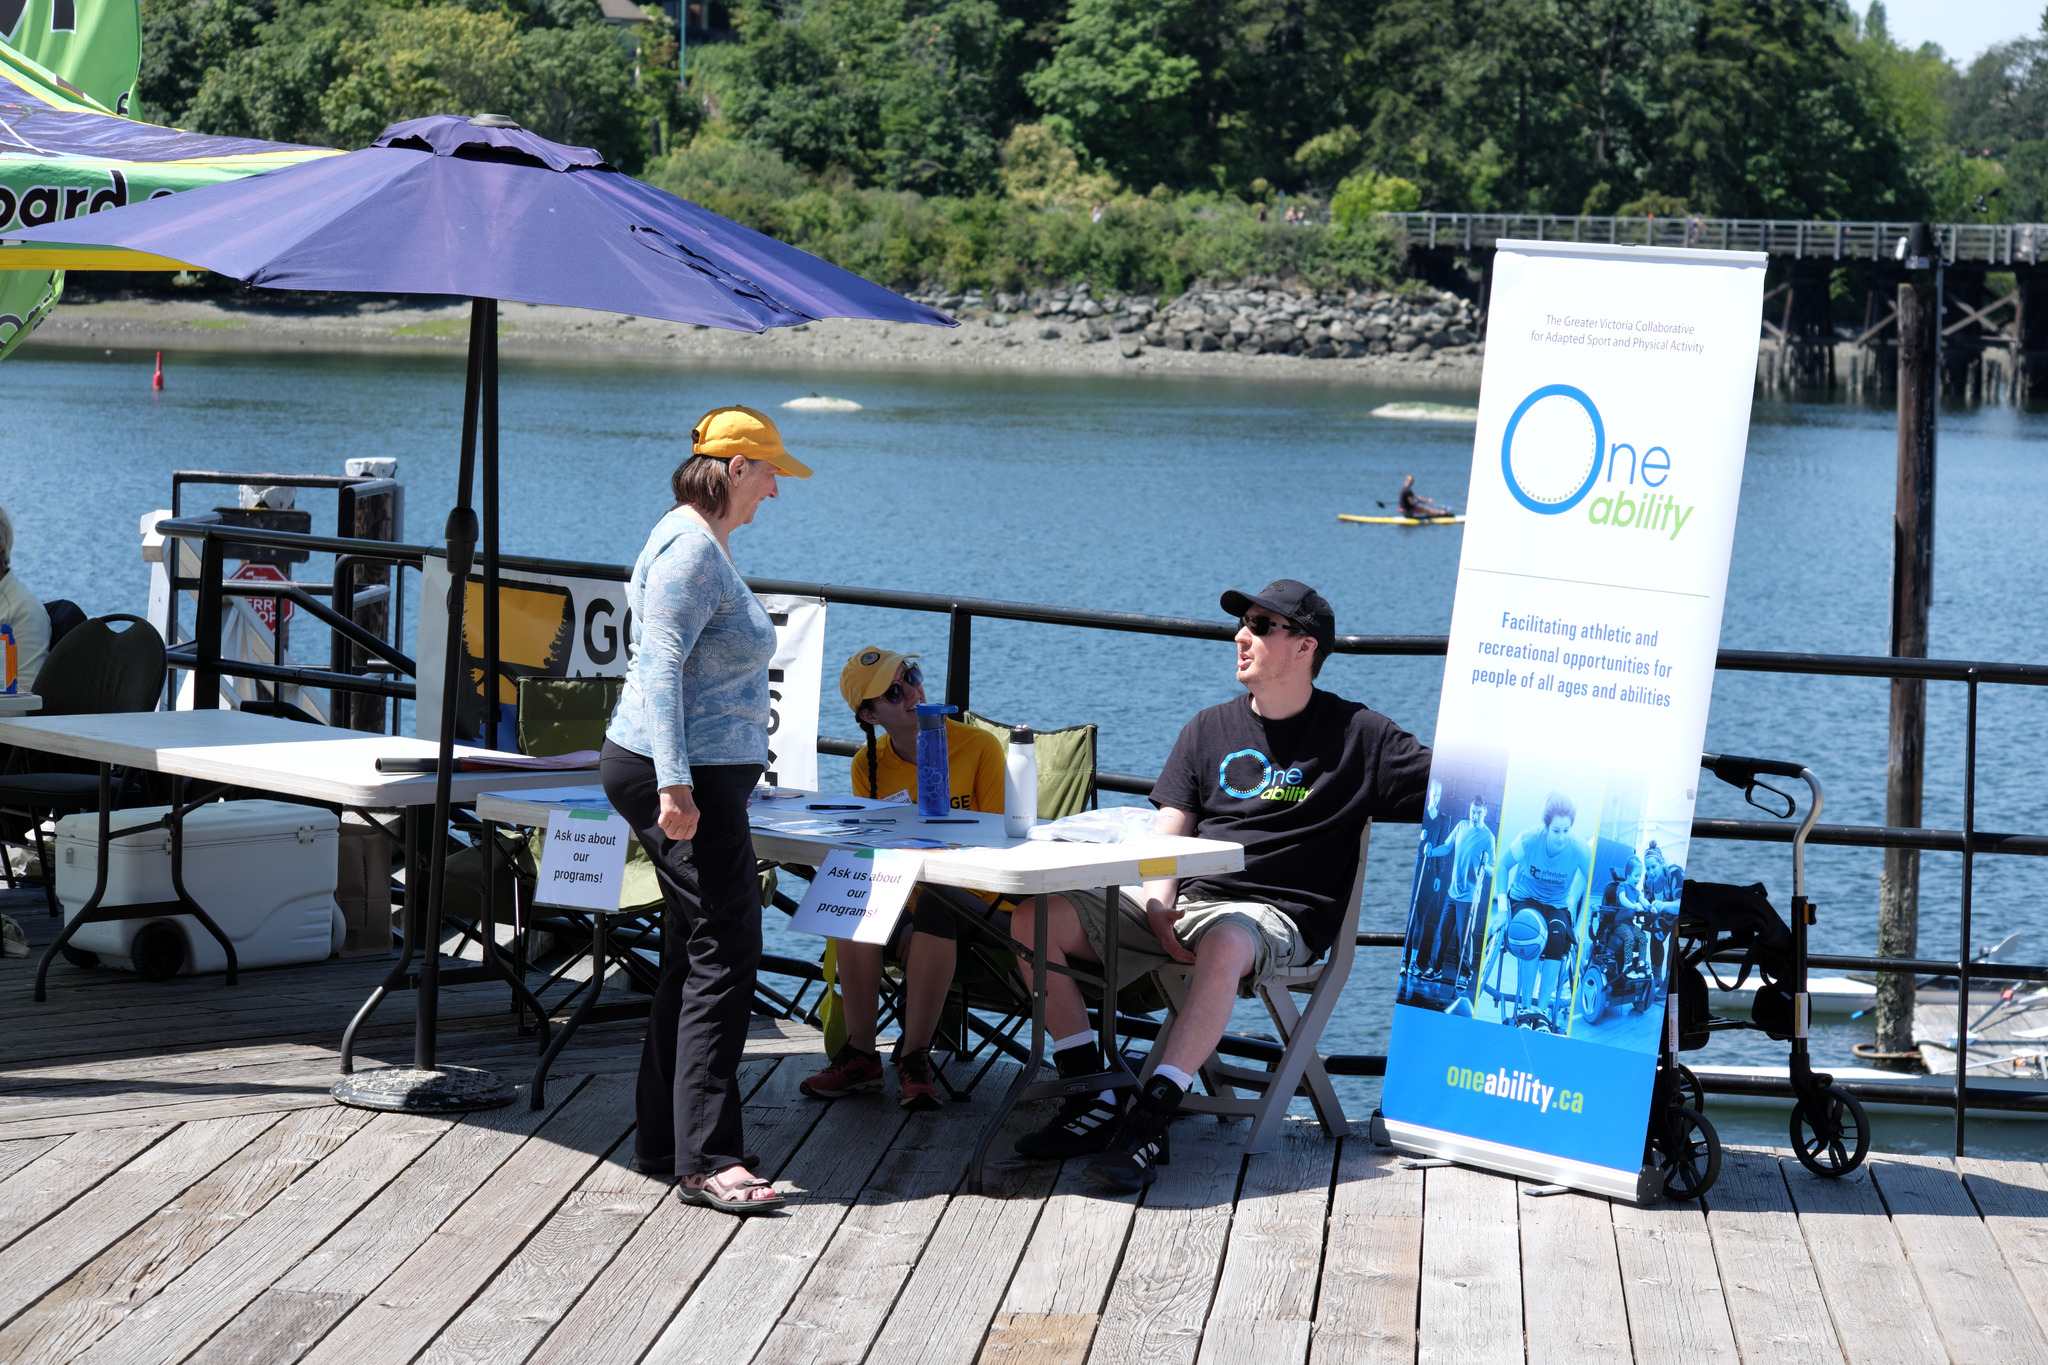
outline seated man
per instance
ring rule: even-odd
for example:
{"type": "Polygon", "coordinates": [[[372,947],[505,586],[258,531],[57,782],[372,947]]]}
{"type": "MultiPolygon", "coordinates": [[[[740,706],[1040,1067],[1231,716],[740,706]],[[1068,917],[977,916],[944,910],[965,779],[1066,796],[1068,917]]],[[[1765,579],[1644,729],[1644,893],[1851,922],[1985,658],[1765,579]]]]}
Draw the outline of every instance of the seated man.
{"type": "MultiPolygon", "coordinates": [[[[10,568],[14,546],[14,529],[5,508],[0,506],[0,623],[10,627],[14,639],[17,693],[31,693],[48,651],[50,638],[50,619],[42,603],[10,568]]],[[[0,691],[6,688],[5,677],[0,675],[0,691]]]]}
{"type": "MultiPolygon", "coordinates": [[[[926,700],[917,658],[869,646],[847,659],[839,688],[867,738],[863,751],[853,760],[852,787],[858,797],[916,801],[918,706],[926,700]]],[[[958,930],[950,912],[934,898],[914,893],[904,917],[910,932],[898,928],[898,959],[904,964],[904,1018],[894,1058],[901,1107],[912,1112],[937,1109],[941,1099],[928,1049],[954,976],[958,930]]],[[[883,1071],[876,1040],[879,989],[884,965],[882,946],[835,938],[832,942],[848,1040],[824,1070],[799,1083],[802,1093],[823,1100],[881,1088],[883,1071]]],[[[946,723],[950,798],[953,809],[999,813],[1004,810],[1005,766],[1002,747],[991,733],[950,719],[946,723]]]]}
{"type": "MultiPolygon", "coordinates": [[[[1313,686],[1335,639],[1333,610],[1317,592],[1293,580],[1279,580],[1255,596],[1233,591],[1221,597],[1222,610],[1242,621],[1236,637],[1236,678],[1247,694],[1199,713],[1184,727],[1153,790],[1160,832],[1235,841],[1245,848],[1243,871],[1187,880],[1155,879],[1110,912],[1099,893],[1075,892],[1046,898],[1049,961],[1099,961],[1107,933],[1116,932],[1121,960],[1134,966],[1170,960],[1195,965],[1189,993],[1153,1078],[1127,1107],[1109,1090],[1069,1097],[1049,1124],[1015,1144],[1022,1156],[1050,1159],[1097,1153],[1086,1174],[1097,1183],[1126,1193],[1150,1185],[1167,1154],[1166,1130],[1196,1072],[1211,1054],[1230,1020],[1234,1001],[1277,969],[1306,965],[1328,949],[1346,910],[1360,834],[1369,819],[1415,822],[1423,813],[1430,752],[1384,716],[1313,686]]],[[[1079,992],[1071,978],[1048,972],[1046,1021],[1061,1076],[1086,1075],[1106,1069],[1079,992]]],[[[1011,933],[1020,944],[1033,942],[1036,901],[1027,901],[1015,911],[1011,933]]]]}
{"type": "Polygon", "coordinates": [[[1414,488],[1414,475],[1404,476],[1404,482],[1398,498],[1399,507],[1403,514],[1413,518],[1426,520],[1452,515],[1452,510],[1420,495],[1414,488]]]}

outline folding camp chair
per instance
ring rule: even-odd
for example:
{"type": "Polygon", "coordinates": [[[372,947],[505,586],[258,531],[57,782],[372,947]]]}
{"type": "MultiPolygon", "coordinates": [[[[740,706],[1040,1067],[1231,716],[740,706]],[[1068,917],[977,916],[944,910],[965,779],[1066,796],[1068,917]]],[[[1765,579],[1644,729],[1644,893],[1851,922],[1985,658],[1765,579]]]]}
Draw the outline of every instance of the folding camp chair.
{"type": "MultiPolygon", "coordinates": [[[[1023,1061],[1028,1052],[1013,1039],[1030,1020],[1031,996],[1016,966],[1014,943],[986,903],[957,888],[921,884],[918,895],[931,897],[951,911],[960,926],[959,953],[947,1008],[941,1014],[934,1047],[968,1063],[988,1053],[963,1090],[955,1087],[942,1066],[934,1068],[953,1099],[965,1099],[1001,1056],[1023,1061]]],[[[1092,723],[1036,732],[1038,819],[1055,819],[1094,807],[1098,727],[1092,723]]],[[[900,966],[892,962],[885,967],[877,1019],[878,1029],[901,1022],[903,1004],[900,966]]],[[[968,711],[961,719],[1006,741],[1015,727],[968,711]]],[[[779,896],[775,903],[793,914],[795,901],[779,896]]],[[[776,971],[798,965],[777,958],[776,971]]],[[[824,980],[822,972],[808,979],[824,980]]],[[[823,1022],[814,1010],[813,1022],[823,1022]]]]}
{"type": "MultiPolygon", "coordinates": [[[[1214,1052],[1199,1071],[1209,1094],[1190,1093],[1182,1102],[1182,1112],[1248,1116],[1253,1120],[1245,1149],[1248,1155],[1268,1151],[1295,1094],[1307,1094],[1330,1137],[1346,1137],[1351,1130],[1317,1050],[1320,1034],[1338,1002],[1353,962],[1371,827],[1368,821],[1360,836],[1357,864],[1346,911],[1328,955],[1321,962],[1277,971],[1259,986],[1259,993],[1284,1045],[1275,1065],[1263,1071],[1226,1062],[1214,1052]],[[1297,1011],[1291,992],[1307,992],[1307,1009],[1297,1011]]],[[[1189,987],[1193,965],[1171,963],[1156,972],[1168,1000],[1167,1017],[1141,1071],[1141,1082],[1148,1079],[1161,1059],[1189,987]]]]}
{"type": "MultiPolygon", "coordinates": [[[[130,614],[111,614],[73,625],[53,645],[32,691],[43,699],[42,716],[57,716],[149,711],[156,707],[165,685],[167,654],[161,636],[151,623],[130,614]]],[[[101,781],[96,766],[20,750],[0,753],[0,816],[21,826],[20,836],[0,836],[0,865],[6,864],[5,844],[33,847],[42,872],[46,904],[50,916],[59,917],[52,849],[46,845],[42,827],[45,820],[100,809],[101,781]]],[[[116,802],[129,785],[131,774],[117,772],[116,802]]]]}

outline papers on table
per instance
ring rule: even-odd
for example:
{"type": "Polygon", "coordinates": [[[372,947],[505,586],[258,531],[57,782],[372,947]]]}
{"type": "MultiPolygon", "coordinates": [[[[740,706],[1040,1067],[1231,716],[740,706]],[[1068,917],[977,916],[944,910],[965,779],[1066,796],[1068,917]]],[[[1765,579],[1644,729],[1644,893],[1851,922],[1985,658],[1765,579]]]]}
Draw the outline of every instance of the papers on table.
{"type": "Polygon", "coordinates": [[[611,805],[601,785],[585,785],[530,789],[486,794],[506,800],[564,809],[609,810],[611,805]]]}

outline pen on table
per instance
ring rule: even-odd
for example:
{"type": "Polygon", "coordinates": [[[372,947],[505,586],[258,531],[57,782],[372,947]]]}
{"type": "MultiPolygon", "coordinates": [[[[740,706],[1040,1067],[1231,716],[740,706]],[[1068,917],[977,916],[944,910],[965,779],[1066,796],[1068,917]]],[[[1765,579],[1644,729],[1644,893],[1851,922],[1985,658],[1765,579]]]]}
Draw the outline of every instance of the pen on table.
{"type": "Polygon", "coordinates": [[[970,825],[980,823],[971,818],[936,817],[922,819],[922,823],[929,824],[965,824],[970,825]]]}
{"type": "Polygon", "coordinates": [[[861,805],[849,804],[810,803],[805,808],[814,811],[856,811],[862,809],[861,805]]]}

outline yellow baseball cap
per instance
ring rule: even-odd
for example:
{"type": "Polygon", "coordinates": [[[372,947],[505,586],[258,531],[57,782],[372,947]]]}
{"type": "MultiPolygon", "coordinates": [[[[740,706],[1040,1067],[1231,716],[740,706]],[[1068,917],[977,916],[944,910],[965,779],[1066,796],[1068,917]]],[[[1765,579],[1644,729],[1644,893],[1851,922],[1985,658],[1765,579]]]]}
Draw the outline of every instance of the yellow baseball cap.
{"type": "Polygon", "coordinates": [[[863,703],[885,693],[892,684],[899,665],[920,658],[869,646],[848,657],[838,684],[848,707],[857,713],[863,703]]]}
{"type": "Polygon", "coordinates": [[[813,470],[787,453],[777,429],[769,417],[758,411],[738,404],[712,410],[701,417],[691,431],[691,454],[726,459],[737,456],[769,462],[782,476],[809,478],[813,470]]]}

